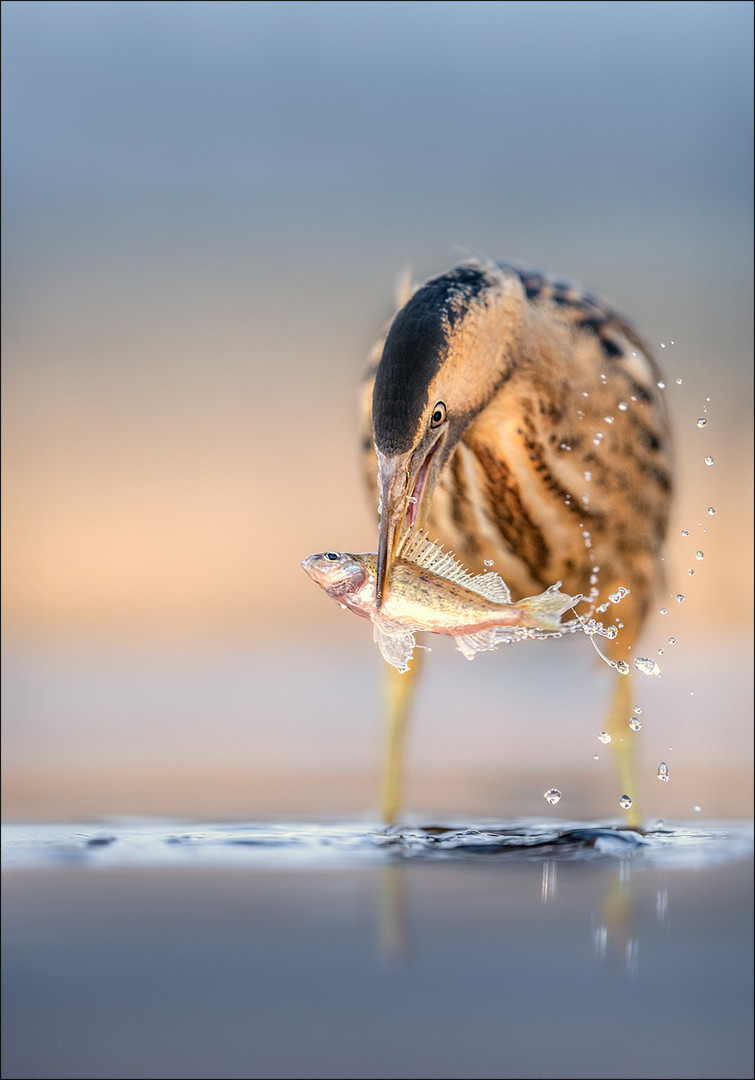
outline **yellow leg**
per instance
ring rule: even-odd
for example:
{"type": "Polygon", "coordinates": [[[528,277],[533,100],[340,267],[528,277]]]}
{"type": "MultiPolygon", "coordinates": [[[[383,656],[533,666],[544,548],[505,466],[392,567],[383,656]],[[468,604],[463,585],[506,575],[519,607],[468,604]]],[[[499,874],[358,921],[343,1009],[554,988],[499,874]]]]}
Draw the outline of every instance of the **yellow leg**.
{"type": "Polygon", "coordinates": [[[628,724],[632,714],[632,674],[621,675],[617,674],[615,687],[608,718],[607,731],[610,736],[621,790],[620,795],[629,795],[633,801],[631,807],[624,811],[624,823],[627,828],[635,828],[641,825],[640,794],[638,789],[637,750],[636,736],[628,724]]]}
{"type": "Polygon", "coordinates": [[[387,718],[381,794],[381,810],[383,819],[387,825],[394,824],[401,806],[405,736],[412,693],[419,668],[420,649],[415,651],[410,670],[402,674],[390,665],[386,665],[386,696],[387,718]]]}

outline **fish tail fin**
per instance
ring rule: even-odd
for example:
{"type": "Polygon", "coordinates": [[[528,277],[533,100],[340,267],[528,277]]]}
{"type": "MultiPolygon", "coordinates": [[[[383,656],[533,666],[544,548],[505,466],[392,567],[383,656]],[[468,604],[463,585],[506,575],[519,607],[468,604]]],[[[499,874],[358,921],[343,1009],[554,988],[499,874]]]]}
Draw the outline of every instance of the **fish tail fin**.
{"type": "Polygon", "coordinates": [[[526,618],[530,626],[548,632],[558,632],[564,629],[561,619],[562,615],[582,599],[582,594],[571,596],[559,591],[561,583],[559,582],[541,594],[523,599],[514,605],[526,618]]]}

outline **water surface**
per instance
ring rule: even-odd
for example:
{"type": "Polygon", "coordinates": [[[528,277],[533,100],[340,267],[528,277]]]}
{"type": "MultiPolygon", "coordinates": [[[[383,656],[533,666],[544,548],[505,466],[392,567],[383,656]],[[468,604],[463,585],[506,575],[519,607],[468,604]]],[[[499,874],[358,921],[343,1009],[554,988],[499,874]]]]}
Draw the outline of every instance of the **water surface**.
{"type": "Polygon", "coordinates": [[[602,825],[568,822],[436,822],[385,830],[372,822],[203,824],[133,819],[69,826],[15,825],[5,828],[4,921],[4,1077],[748,1077],[752,1075],[752,829],[738,822],[661,826],[643,836],[602,825]]]}

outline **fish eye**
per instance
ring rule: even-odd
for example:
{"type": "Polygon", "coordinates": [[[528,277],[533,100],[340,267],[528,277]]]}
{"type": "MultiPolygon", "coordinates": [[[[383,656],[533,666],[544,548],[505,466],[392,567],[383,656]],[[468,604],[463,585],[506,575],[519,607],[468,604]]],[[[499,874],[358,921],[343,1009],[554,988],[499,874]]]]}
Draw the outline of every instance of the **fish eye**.
{"type": "Polygon", "coordinates": [[[431,417],[430,422],[431,429],[439,427],[445,420],[447,412],[445,403],[440,401],[435,404],[431,417]]]}
{"type": "Polygon", "coordinates": [[[339,554],[334,552],[326,552],[324,557],[330,561],[338,561],[339,557],[339,554]]]}

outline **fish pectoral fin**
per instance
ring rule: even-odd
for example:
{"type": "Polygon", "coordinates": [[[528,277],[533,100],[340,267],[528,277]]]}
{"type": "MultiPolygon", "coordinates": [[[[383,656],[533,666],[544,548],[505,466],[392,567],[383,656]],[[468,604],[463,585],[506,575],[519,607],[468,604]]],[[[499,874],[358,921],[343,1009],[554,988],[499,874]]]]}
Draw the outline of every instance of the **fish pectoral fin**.
{"type": "Polygon", "coordinates": [[[397,632],[390,632],[374,622],[374,639],[384,659],[401,673],[407,672],[416,642],[413,631],[402,630],[397,632]]]}
{"type": "Polygon", "coordinates": [[[495,648],[498,643],[497,636],[497,628],[495,628],[468,635],[460,635],[455,637],[456,646],[468,660],[473,660],[477,652],[490,650],[495,648]]]}

